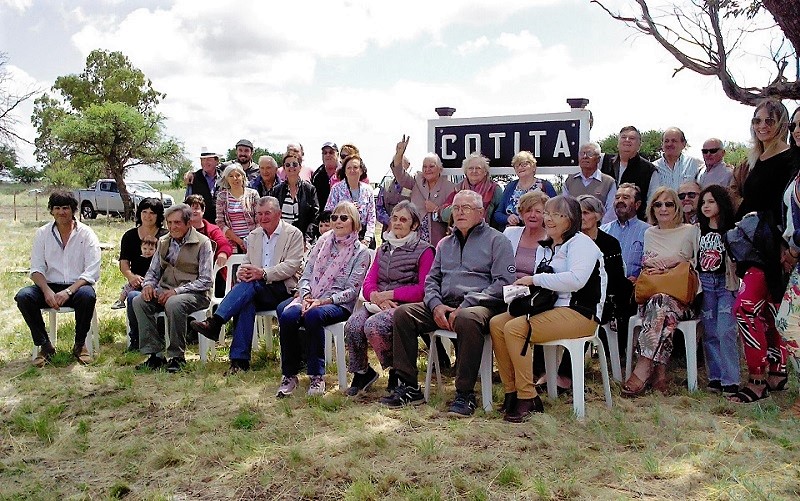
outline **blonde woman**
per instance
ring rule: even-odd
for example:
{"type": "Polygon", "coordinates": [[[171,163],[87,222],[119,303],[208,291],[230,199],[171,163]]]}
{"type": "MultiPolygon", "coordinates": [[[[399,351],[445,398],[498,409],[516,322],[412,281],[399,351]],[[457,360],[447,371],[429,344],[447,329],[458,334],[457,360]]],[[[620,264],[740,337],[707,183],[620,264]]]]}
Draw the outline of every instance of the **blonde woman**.
{"type": "Polygon", "coordinates": [[[508,184],[505,189],[500,203],[495,211],[493,216],[495,224],[501,229],[507,226],[517,226],[523,224],[517,208],[520,199],[525,193],[538,190],[542,191],[552,198],[556,196],[556,192],[552,185],[549,181],[541,179],[535,177],[537,164],[534,156],[528,151],[521,151],[512,158],[512,165],[519,178],[508,184]]]}
{"type": "Polygon", "coordinates": [[[247,245],[245,240],[248,234],[256,228],[255,211],[256,203],[259,197],[258,192],[251,188],[247,187],[247,176],[240,163],[233,163],[225,168],[222,175],[221,188],[217,194],[216,205],[216,224],[230,241],[235,251],[242,253],[246,252],[247,245]]]}

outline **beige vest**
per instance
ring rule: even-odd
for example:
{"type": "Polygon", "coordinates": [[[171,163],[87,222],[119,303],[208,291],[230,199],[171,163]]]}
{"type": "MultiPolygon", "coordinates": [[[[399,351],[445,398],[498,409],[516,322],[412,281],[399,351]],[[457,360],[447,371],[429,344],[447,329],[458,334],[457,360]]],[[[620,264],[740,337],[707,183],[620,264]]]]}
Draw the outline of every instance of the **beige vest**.
{"type": "Polygon", "coordinates": [[[602,182],[592,178],[588,186],[584,186],[581,176],[570,175],[565,181],[565,185],[570,195],[576,198],[581,195],[585,194],[594,196],[603,204],[605,204],[609,191],[615,186],[615,182],[613,178],[605,174],[601,174],[602,182]]]}
{"type": "Polygon", "coordinates": [[[169,290],[197,279],[199,275],[199,256],[201,245],[209,239],[191,227],[184,238],[184,243],[181,247],[174,266],[166,258],[172,238],[169,234],[159,238],[158,249],[161,265],[161,277],[159,283],[160,289],[169,290]]]}

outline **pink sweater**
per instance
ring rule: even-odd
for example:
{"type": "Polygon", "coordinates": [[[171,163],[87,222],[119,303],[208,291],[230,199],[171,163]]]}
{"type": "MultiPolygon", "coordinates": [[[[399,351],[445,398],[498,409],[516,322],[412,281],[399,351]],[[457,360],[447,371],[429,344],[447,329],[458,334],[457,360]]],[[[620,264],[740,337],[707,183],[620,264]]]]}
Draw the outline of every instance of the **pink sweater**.
{"type": "MultiPolygon", "coordinates": [[[[431,247],[422,253],[419,260],[418,280],[416,284],[404,285],[393,289],[394,293],[394,301],[406,303],[423,301],[425,280],[432,266],[434,259],[434,252],[431,247]]],[[[379,250],[375,257],[371,266],[366,276],[363,286],[363,293],[364,297],[368,302],[372,292],[377,290],[380,250],[379,250]]]]}

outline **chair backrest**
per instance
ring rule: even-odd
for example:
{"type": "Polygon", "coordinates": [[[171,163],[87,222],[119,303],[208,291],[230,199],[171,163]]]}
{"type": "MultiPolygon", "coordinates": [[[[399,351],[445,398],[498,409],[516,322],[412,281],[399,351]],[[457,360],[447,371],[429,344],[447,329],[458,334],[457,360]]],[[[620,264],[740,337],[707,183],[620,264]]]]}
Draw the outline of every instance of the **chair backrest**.
{"type": "Polygon", "coordinates": [[[226,263],[226,279],[224,295],[227,295],[236,283],[236,273],[238,269],[244,262],[245,254],[233,254],[228,259],[226,263]]]}

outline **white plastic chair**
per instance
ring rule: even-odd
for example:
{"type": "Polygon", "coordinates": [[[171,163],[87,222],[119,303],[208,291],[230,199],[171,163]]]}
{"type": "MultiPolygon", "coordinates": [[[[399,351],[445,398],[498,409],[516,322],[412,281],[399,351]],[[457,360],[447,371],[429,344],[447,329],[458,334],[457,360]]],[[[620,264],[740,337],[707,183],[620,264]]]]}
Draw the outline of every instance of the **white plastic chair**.
{"type": "MultiPolygon", "coordinates": [[[[487,335],[484,340],[483,348],[479,373],[481,384],[481,397],[484,410],[487,412],[493,411],[492,398],[492,379],[493,359],[492,342],[491,337],[487,335]]],[[[442,386],[441,375],[436,347],[436,338],[440,337],[452,340],[457,338],[457,333],[448,330],[438,329],[430,333],[430,348],[428,352],[427,369],[424,392],[425,401],[429,401],[432,373],[435,367],[437,382],[437,388],[441,389],[442,386]]]]}
{"type": "MultiPolygon", "coordinates": [[[[201,310],[205,313],[201,318],[197,316],[199,311],[189,315],[201,322],[210,317],[234,285],[233,281],[238,267],[244,263],[245,254],[233,254],[228,259],[225,266],[226,270],[226,277],[224,294],[222,298],[212,296],[208,309],[201,310]]],[[[198,349],[201,360],[204,364],[207,360],[209,351],[214,350],[217,343],[223,343],[225,332],[224,326],[220,331],[219,339],[215,342],[202,335],[198,335],[198,349]]],[[[212,275],[215,278],[219,270],[215,265],[212,275]]]]}
{"type": "Polygon", "coordinates": [[[252,351],[256,351],[258,349],[261,339],[265,340],[266,347],[268,351],[273,351],[273,322],[277,322],[277,314],[276,310],[265,310],[263,311],[257,311],[255,315],[254,333],[252,343],[252,351]]]}
{"type": "MultiPolygon", "coordinates": [[[[199,345],[201,362],[205,363],[207,360],[208,346],[215,343],[201,335],[198,335],[198,341],[199,345]]],[[[169,345],[169,338],[170,326],[166,315],[164,311],[156,313],[156,320],[159,318],[163,318],[165,331],[165,346],[169,345]]],[[[209,308],[195,311],[189,315],[192,319],[200,321],[205,320],[209,308]]]]}
{"type": "MultiPolygon", "coordinates": [[[[58,309],[46,308],[41,309],[41,313],[49,313],[49,323],[48,336],[51,343],[55,348],[57,345],[57,315],[60,313],[70,313],[74,312],[74,308],[62,306],[58,309]]],[[[99,351],[99,322],[96,307],[95,307],[86,340],[85,345],[91,356],[99,351]]],[[[39,351],[39,347],[34,345],[32,351],[32,359],[37,358],[39,351]]]]}
{"type": "MultiPolygon", "coordinates": [[[[680,321],[675,329],[683,334],[686,353],[687,375],[687,386],[689,391],[696,391],[698,387],[697,348],[697,332],[698,326],[701,322],[700,318],[680,321]]],[[[630,378],[632,371],[632,364],[634,333],[636,327],[641,327],[642,323],[642,318],[637,315],[630,318],[629,322],[626,364],[626,378],[630,378]]]]}
{"type": "Polygon", "coordinates": [[[598,336],[598,329],[596,329],[594,335],[582,338],[553,340],[548,342],[534,343],[543,346],[547,378],[548,394],[549,398],[553,399],[557,398],[557,382],[558,346],[563,346],[570,353],[572,365],[573,406],[575,415],[579,419],[585,419],[585,383],[584,379],[585,373],[585,359],[584,355],[586,342],[592,343],[601,355],[599,358],[606,404],[608,408],[612,408],[612,400],[607,362],[602,342],[598,336]]]}

